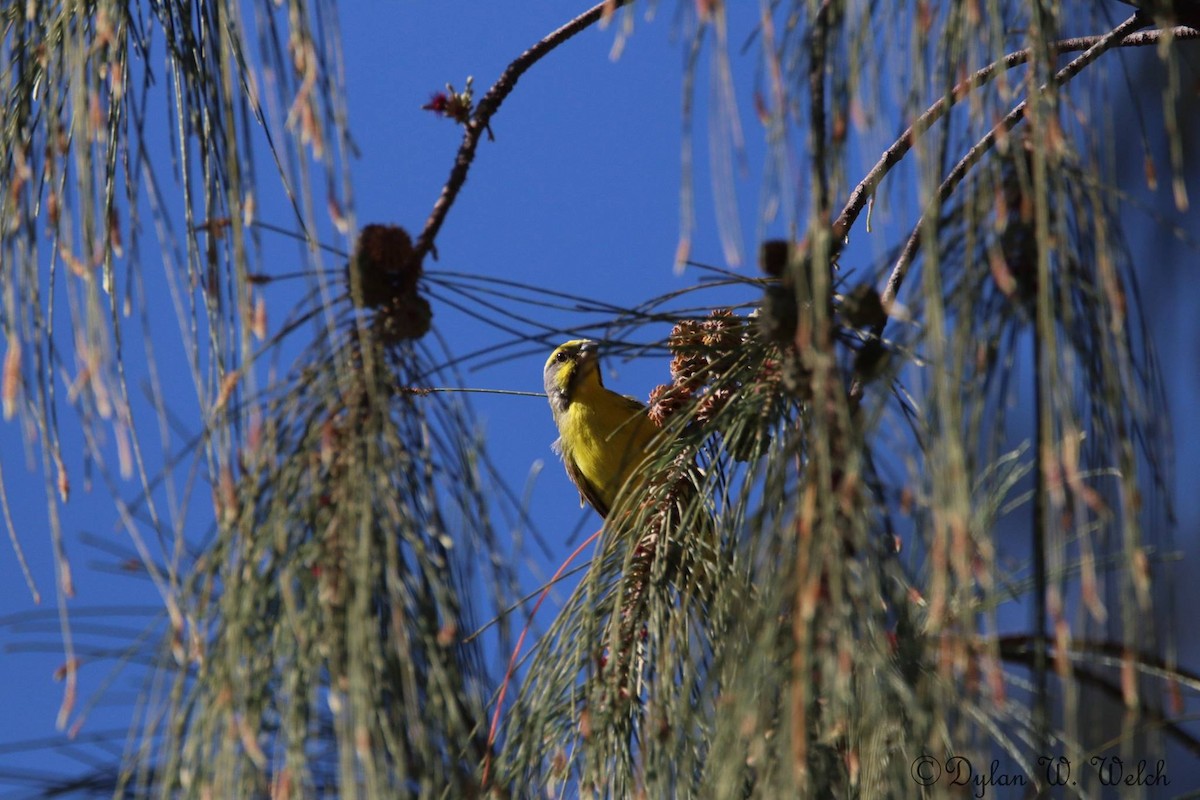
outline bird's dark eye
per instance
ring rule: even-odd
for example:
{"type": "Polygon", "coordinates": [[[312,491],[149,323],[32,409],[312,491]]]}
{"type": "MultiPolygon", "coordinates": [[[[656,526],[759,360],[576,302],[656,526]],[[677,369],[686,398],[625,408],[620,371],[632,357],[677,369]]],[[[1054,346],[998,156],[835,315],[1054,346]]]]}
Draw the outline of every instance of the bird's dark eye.
{"type": "Polygon", "coordinates": [[[567,360],[567,355],[566,351],[559,351],[556,355],[556,362],[563,362],[567,360]]]}

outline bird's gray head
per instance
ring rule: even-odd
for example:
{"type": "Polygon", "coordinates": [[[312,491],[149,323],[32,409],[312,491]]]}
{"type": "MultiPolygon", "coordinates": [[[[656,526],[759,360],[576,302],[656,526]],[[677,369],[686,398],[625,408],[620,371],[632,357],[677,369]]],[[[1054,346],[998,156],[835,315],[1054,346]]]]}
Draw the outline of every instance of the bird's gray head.
{"type": "Polygon", "coordinates": [[[569,404],[575,389],[590,373],[594,372],[597,382],[601,382],[598,367],[598,343],[591,340],[581,339],[570,341],[556,348],[547,360],[544,369],[544,387],[555,415],[563,413],[569,404]]]}

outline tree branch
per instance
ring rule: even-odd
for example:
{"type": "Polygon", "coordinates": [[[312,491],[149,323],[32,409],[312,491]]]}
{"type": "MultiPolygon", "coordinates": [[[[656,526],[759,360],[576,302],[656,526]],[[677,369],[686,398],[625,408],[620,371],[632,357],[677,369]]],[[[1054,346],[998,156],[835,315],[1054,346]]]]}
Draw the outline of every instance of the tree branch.
{"type": "MultiPolygon", "coordinates": [[[[915,226],[890,276],[882,298],[885,309],[894,300],[907,273],[920,248],[925,221],[930,212],[935,213],[962,181],[971,168],[993,147],[999,136],[1015,127],[1024,118],[1029,98],[1019,103],[969,150],[952,169],[939,187],[935,196],[915,226]]],[[[1065,84],[1106,51],[1120,44],[1123,38],[1137,28],[1146,24],[1145,18],[1139,11],[1110,32],[1098,38],[1086,51],[1056,73],[1049,85],[1039,88],[1041,92],[1065,84]]]]}
{"type": "Polygon", "coordinates": [[[813,20],[810,33],[809,91],[810,95],[810,144],[814,198],[814,214],[821,225],[825,224],[830,204],[826,159],[826,124],[824,84],[825,80],[826,52],[830,26],[831,0],[823,0],[813,20]]]}
{"type": "MultiPolygon", "coordinates": [[[[930,211],[936,212],[975,164],[993,147],[999,135],[1012,129],[1024,118],[1027,99],[1016,106],[963,156],[939,187],[938,192],[918,221],[893,269],[881,298],[885,309],[893,302],[908,271],[920,248],[925,220],[930,211]]],[[[1100,36],[1065,40],[1058,43],[1059,50],[1079,49],[1086,45],[1087,50],[1055,74],[1051,84],[1059,86],[1069,81],[1094,60],[1112,47],[1143,46],[1156,43],[1167,33],[1177,38],[1200,38],[1200,31],[1184,27],[1133,33],[1134,29],[1145,24],[1145,18],[1138,12],[1108,33],[1100,36]]],[[[885,154],[856,190],[837,224],[846,219],[846,229],[850,226],[865,203],[865,198],[869,191],[862,188],[877,174],[870,186],[871,191],[888,169],[898,161],[911,146],[913,138],[920,132],[915,123],[885,154]],[[890,162],[888,158],[893,151],[897,151],[890,162]]],[[[1013,54],[975,74],[966,83],[976,80],[983,73],[1019,56],[1023,60],[1029,58],[1030,50],[1013,54]]],[[[850,389],[850,401],[855,404],[862,398],[864,383],[856,378],[850,389]]],[[[944,101],[939,101],[920,119],[925,120],[936,108],[938,115],[945,112],[944,101]]],[[[875,337],[880,336],[887,321],[886,315],[871,331],[875,337]]],[[[953,99],[959,99],[960,83],[952,94],[953,99]]],[[[929,119],[922,131],[934,120],[929,119]]],[[[835,243],[843,241],[844,233],[835,243]]]]}
{"type": "Polygon", "coordinates": [[[520,77],[531,67],[558,46],[620,7],[627,5],[633,0],[604,0],[545,37],[513,61],[480,101],[470,119],[465,126],[466,130],[449,177],[440,194],[422,231],[415,241],[409,264],[414,268],[419,267],[426,255],[432,251],[436,255],[434,241],[458,193],[464,184],[480,138],[485,131],[489,131],[490,120],[506,97],[511,93],[520,77]]]}
{"type": "MultiPolygon", "coordinates": [[[[1011,53],[979,70],[953,87],[948,96],[941,98],[927,109],[882,155],[878,161],[851,193],[843,210],[832,226],[835,250],[841,250],[851,227],[884,177],[910,150],[914,142],[953,106],[975,89],[993,80],[1000,72],[1025,63],[1033,53],[1029,48],[1011,53]]],[[[1179,39],[1200,39],[1200,30],[1186,27],[1176,27],[1168,30],[1156,30],[1131,33],[1119,42],[1118,47],[1139,47],[1157,44],[1167,34],[1179,39]]],[[[1060,53],[1086,50],[1104,39],[1106,34],[1060,40],[1054,44],[1054,50],[1060,53]]]]}

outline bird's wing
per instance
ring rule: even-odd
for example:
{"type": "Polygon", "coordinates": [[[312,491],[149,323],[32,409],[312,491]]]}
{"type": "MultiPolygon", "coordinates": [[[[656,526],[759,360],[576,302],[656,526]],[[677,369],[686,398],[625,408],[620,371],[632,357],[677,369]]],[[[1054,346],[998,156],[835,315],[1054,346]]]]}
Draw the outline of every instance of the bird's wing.
{"type": "Polygon", "coordinates": [[[580,504],[582,508],[586,501],[599,513],[602,518],[606,518],[609,510],[608,506],[603,500],[599,491],[584,476],[571,456],[564,454],[564,464],[568,476],[578,489],[580,496],[580,504]]]}
{"type": "Polygon", "coordinates": [[[628,395],[623,395],[619,397],[623,401],[626,408],[631,414],[645,410],[645,404],[633,397],[628,395]]]}
{"type": "Polygon", "coordinates": [[[551,449],[562,458],[569,478],[579,491],[580,497],[580,506],[584,507],[585,503],[589,504],[600,514],[602,518],[606,517],[609,509],[602,499],[599,492],[583,475],[579,470],[573,458],[564,451],[561,437],[551,444],[551,449]]]}

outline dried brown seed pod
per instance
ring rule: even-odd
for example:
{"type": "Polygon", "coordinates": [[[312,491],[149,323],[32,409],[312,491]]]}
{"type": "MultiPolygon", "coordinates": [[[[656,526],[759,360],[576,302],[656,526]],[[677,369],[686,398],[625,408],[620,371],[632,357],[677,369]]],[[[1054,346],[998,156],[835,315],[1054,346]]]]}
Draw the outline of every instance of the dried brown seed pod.
{"type": "Polygon", "coordinates": [[[415,293],[420,273],[420,263],[412,263],[412,244],[410,236],[402,227],[393,225],[371,224],[363,228],[356,243],[354,254],[347,266],[348,270],[357,271],[362,293],[362,305],[374,308],[383,307],[395,298],[415,293]]]}
{"type": "Polygon", "coordinates": [[[653,389],[649,397],[647,414],[652,423],[658,427],[663,427],[668,419],[685,405],[691,397],[691,391],[684,386],[669,384],[661,384],[653,389]]]}

